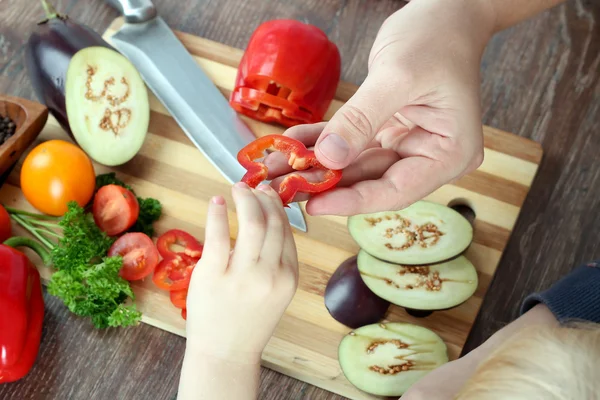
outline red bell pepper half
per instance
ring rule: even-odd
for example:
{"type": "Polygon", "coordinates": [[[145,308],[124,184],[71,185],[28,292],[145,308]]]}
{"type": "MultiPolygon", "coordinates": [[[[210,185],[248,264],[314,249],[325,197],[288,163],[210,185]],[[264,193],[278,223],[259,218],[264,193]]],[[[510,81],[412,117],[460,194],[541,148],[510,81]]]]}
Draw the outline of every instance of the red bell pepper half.
{"type": "Polygon", "coordinates": [[[261,24],[253,33],[239,66],[234,89],[230,97],[230,105],[238,112],[257,120],[276,123],[288,127],[300,124],[321,122],[334,97],[340,77],[341,63],[339,51],[336,45],[328,39],[327,35],[317,27],[294,20],[273,20],[261,24]]]}
{"type": "MultiPolygon", "coordinates": [[[[0,244],[0,383],[11,382],[21,379],[30,371],[37,357],[41,337],[44,314],[44,303],[39,272],[25,254],[5,244],[0,244]]],[[[22,244],[19,238],[12,238],[4,243],[9,243],[12,239],[15,244],[22,244]]]]}
{"type": "Polygon", "coordinates": [[[287,155],[289,165],[295,170],[305,170],[314,169],[324,171],[323,178],[321,182],[310,182],[304,177],[298,174],[288,174],[281,183],[278,191],[284,206],[291,202],[298,192],[315,194],[320,193],[335,187],[342,177],[342,170],[331,170],[323,166],[317,159],[313,151],[307,149],[303,143],[295,139],[277,134],[260,137],[242,149],[237,156],[238,161],[247,171],[241,181],[254,188],[268,177],[268,168],[261,162],[254,161],[263,157],[265,150],[273,150],[281,152],[287,155]]]}

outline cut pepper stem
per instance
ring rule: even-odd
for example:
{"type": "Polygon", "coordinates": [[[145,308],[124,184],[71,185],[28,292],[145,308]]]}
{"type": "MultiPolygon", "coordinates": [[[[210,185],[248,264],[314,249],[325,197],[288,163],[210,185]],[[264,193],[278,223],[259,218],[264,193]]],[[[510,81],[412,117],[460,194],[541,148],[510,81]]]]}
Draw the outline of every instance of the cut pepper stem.
{"type": "Polygon", "coordinates": [[[9,238],[3,244],[14,248],[21,247],[27,247],[33,250],[42,260],[44,265],[49,266],[51,263],[51,255],[49,251],[41,244],[27,237],[22,237],[17,236],[9,238]]]}

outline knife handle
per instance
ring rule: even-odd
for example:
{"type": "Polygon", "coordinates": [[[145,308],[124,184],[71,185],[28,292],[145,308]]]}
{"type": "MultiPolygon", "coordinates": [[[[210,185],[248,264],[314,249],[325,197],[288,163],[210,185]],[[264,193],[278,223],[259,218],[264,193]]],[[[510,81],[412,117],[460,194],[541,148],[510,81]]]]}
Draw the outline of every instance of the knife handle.
{"type": "Polygon", "coordinates": [[[142,23],[151,20],[157,16],[157,11],[151,0],[107,0],[105,1],[122,13],[128,23],[142,23]]]}

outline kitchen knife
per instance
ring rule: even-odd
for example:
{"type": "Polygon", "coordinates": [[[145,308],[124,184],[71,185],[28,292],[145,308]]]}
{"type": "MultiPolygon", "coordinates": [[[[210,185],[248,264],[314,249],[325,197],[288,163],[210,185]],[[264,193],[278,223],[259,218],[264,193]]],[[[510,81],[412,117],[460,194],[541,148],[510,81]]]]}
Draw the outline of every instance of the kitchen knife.
{"type": "MultiPolygon", "coordinates": [[[[164,21],[158,16],[156,8],[150,0],[105,0],[123,14],[126,22],[120,30],[111,37],[112,45],[133,63],[148,86],[177,122],[188,137],[230,183],[238,182],[246,172],[236,159],[238,151],[256,138],[254,134],[241,120],[222,94],[200,67],[164,21]]],[[[306,222],[298,204],[291,204],[286,210],[291,225],[300,230],[306,231],[306,222]]]]}

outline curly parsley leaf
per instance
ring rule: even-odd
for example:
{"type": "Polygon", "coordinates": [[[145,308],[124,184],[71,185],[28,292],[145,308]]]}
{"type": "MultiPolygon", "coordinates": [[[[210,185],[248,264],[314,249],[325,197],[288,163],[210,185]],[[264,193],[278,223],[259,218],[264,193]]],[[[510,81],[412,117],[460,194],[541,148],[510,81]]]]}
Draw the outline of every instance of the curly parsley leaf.
{"type": "Polygon", "coordinates": [[[53,266],[57,270],[52,276],[48,284],[49,293],[61,299],[71,312],[82,317],[90,317],[95,327],[100,328],[135,325],[141,320],[141,313],[137,312],[135,304],[125,307],[122,303],[129,298],[134,299],[134,294],[128,281],[118,276],[122,265],[122,256],[106,257],[107,252],[115,239],[109,237],[94,224],[93,217],[74,202],[68,204],[68,210],[59,223],[63,230],[63,235],[58,244],[51,251],[53,266]]]}
{"type": "Polygon", "coordinates": [[[131,305],[127,306],[123,304],[119,304],[119,306],[108,316],[107,321],[108,325],[112,327],[116,327],[120,326],[124,327],[137,325],[141,318],[141,313],[136,309],[135,305],[131,305]]]}
{"type": "Polygon", "coordinates": [[[62,218],[59,224],[63,229],[63,236],[59,241],[58,246],[54,247],[51,252],[53,264],[54,268],[58,270],[71,270],[80,266],[100,261],[105,256],[115,239],[108,236],[96,226],[92,216],[74,202],[68,203],[68,210],[62,218]]]}
{"type": "Polygon", "coordinates": [[[162,213],[162,205],[158,200],[151,198],[142,199],[138,197],[138,201],[140,208],[138,219],[134,225],[130,228],[129,232],[142,232],[151,237],[153,236],[154,232],[153,223],[159,219],[162,213]]]}
{"type": "Polygon", "coordinates": [[[96,191],[102,187],[111,184],[117,185],[125,188],[135,194],[132,188],[116,177],[116,173],[112,172],[108,173],[102,174],[96,176],[96,191]]]}

